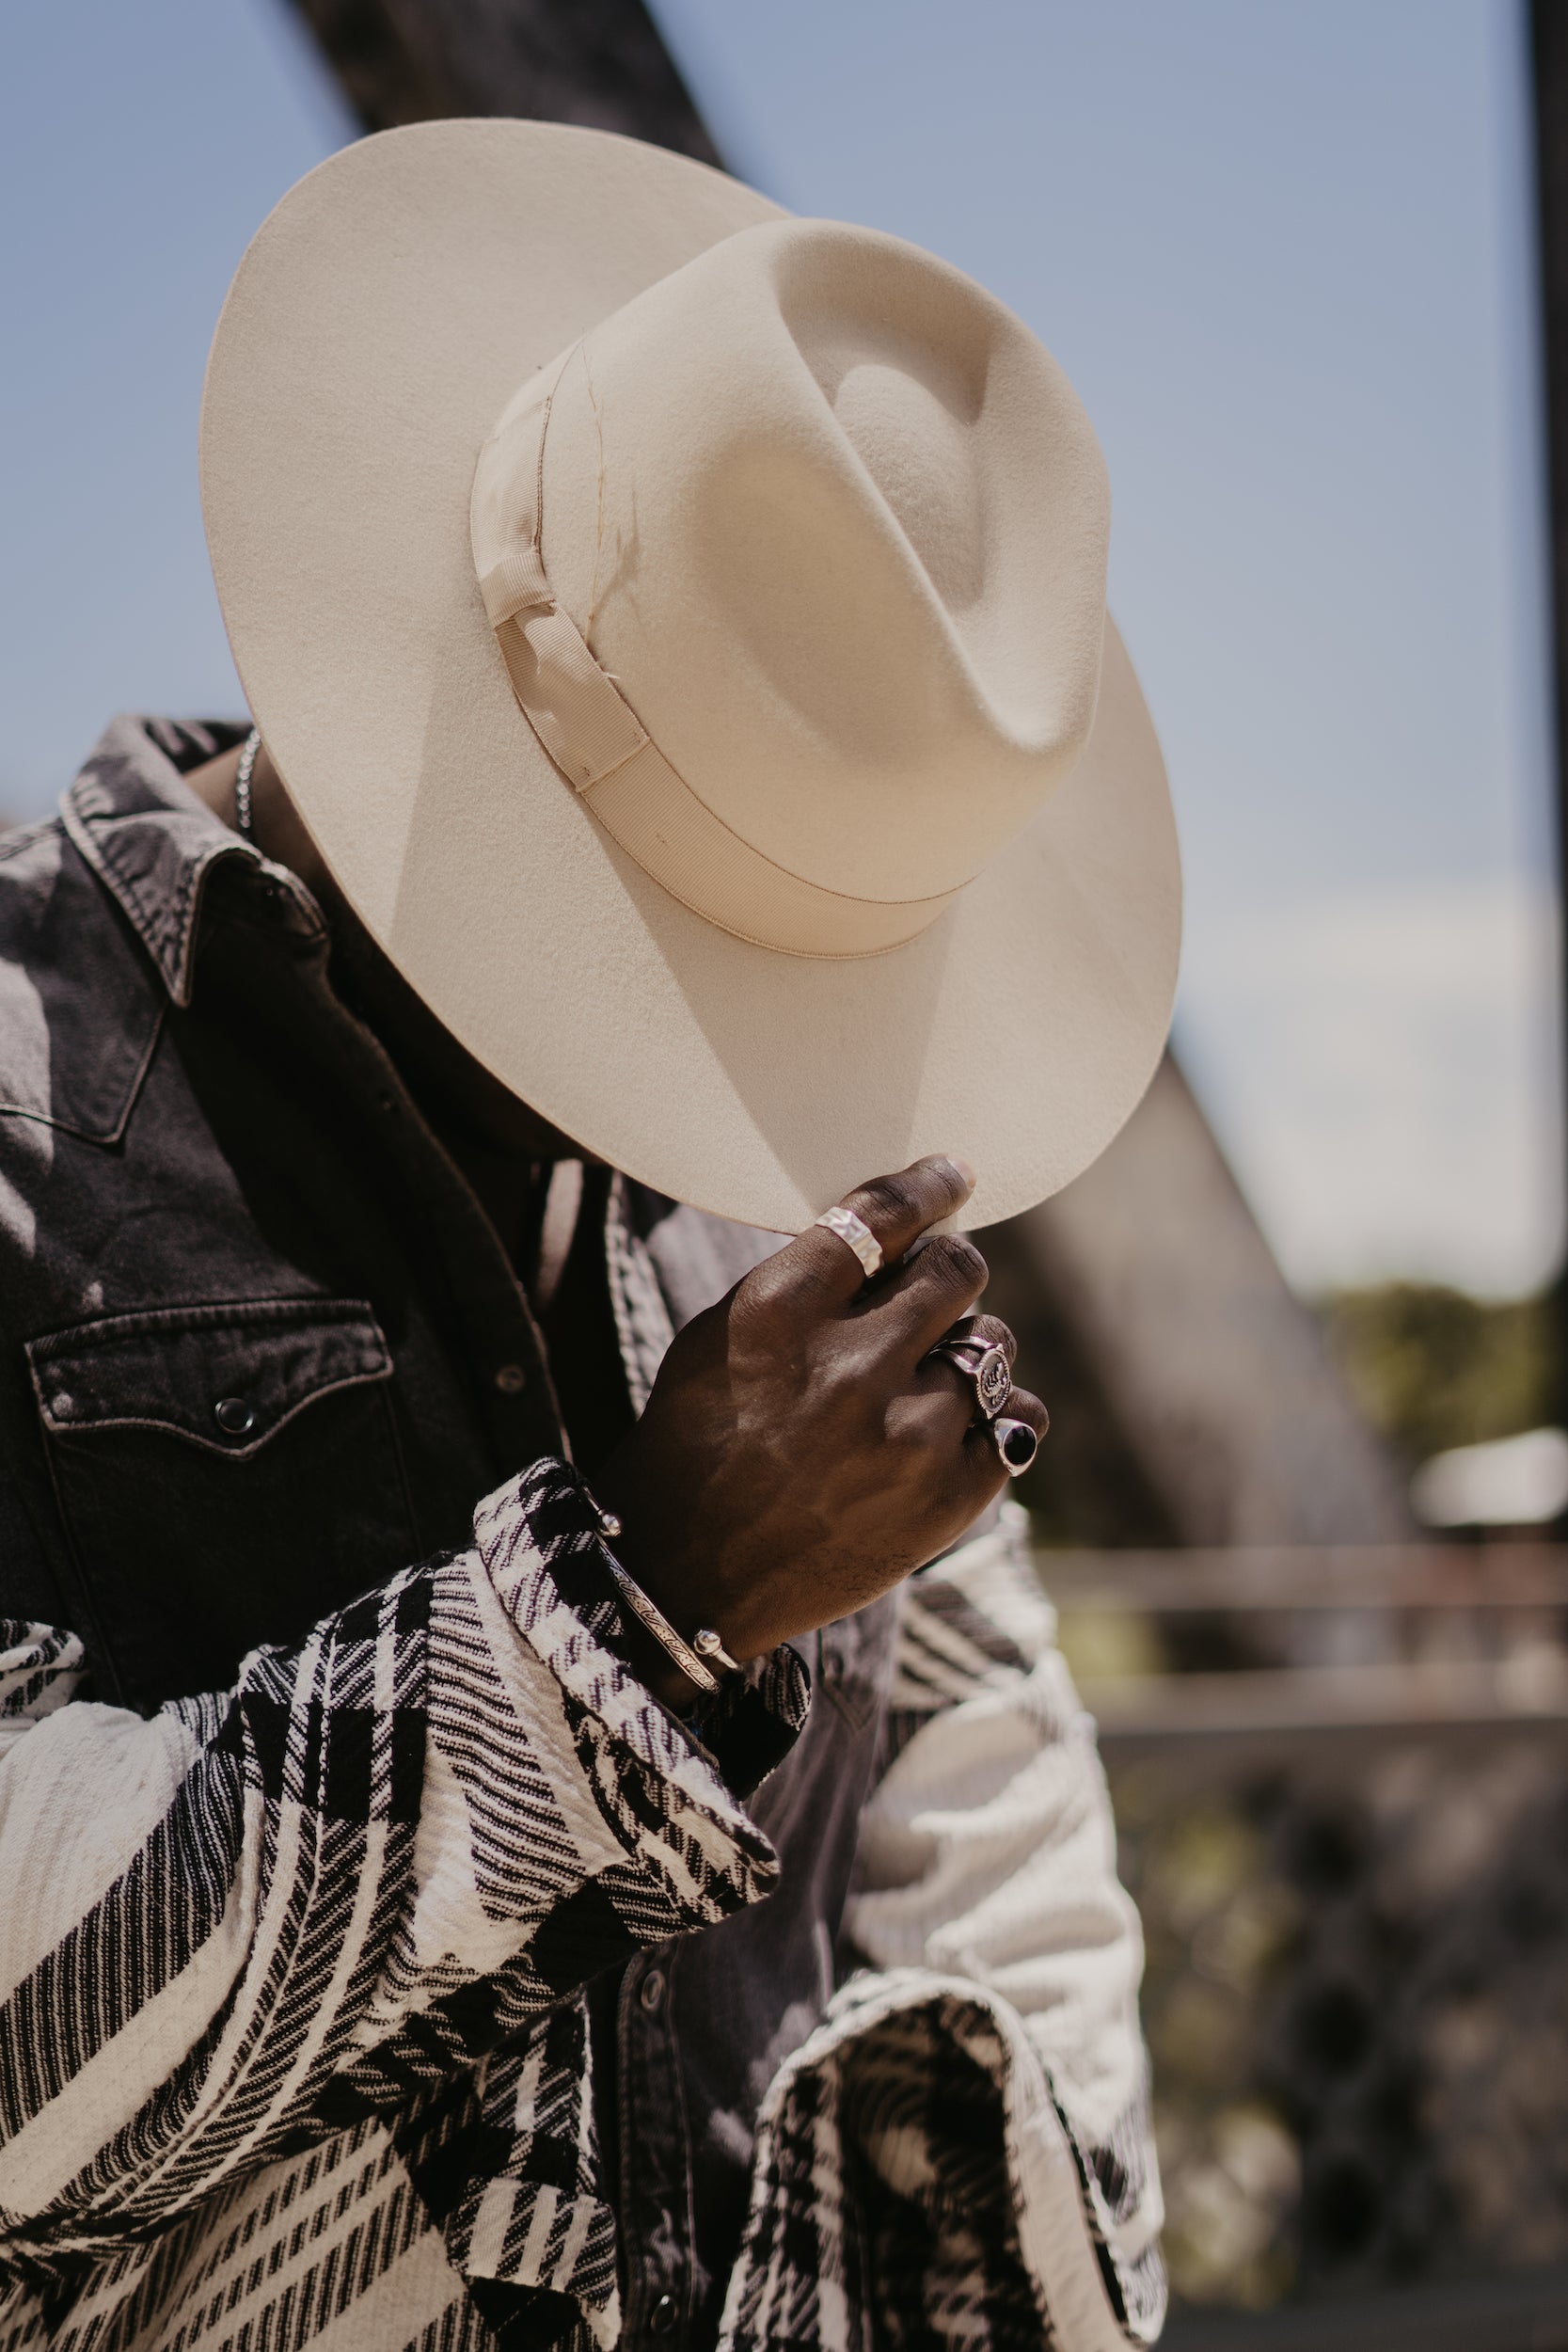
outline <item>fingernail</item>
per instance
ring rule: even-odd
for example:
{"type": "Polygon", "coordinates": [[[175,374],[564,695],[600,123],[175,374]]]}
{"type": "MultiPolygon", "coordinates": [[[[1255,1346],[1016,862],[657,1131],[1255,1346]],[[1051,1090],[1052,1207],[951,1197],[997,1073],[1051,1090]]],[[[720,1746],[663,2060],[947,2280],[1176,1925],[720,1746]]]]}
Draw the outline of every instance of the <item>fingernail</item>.
{"type": "Polygon", "coordinates": [[[973,1192],[977,1181],[977,1173],[974,1167],[961,1155],[950,1153],[945,1155],[949,1166],[953,1168],[968,1192],[973,1192]]]}

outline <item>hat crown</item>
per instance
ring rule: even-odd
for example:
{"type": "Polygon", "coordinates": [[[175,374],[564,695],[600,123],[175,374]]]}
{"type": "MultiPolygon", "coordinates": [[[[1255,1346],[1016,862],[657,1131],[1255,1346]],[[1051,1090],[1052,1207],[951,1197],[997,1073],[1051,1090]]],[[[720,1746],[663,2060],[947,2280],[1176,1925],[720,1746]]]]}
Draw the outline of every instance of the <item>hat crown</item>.
{"type": "Polygon", "coordinates": [[[670,766],[728,830],[791,877],[870,901],[915,901],[962,886],[1021,829],[1076,762],[1093,724],[1103,629],[1108,489],[1094,433],[1061,370],[1010,311],[960,274],[900,240],[834,223],[784,221],[740,230],[640,294],[541,373],[552,385],[543,446],[506,426],[541,404],[540,382],[521,387],[481,460],[473,511],[474,557],[481,575],[506,551],[540,493],[540,550],[553,594],[670,766]]]}

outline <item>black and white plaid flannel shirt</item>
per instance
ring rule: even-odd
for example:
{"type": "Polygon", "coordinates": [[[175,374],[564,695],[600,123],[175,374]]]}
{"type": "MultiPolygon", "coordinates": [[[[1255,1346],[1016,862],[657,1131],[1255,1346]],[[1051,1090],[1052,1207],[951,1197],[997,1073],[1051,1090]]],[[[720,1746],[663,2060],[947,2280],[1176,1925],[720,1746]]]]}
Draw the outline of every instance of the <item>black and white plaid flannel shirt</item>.
{"type": "MultiPolygon", "coordinates": [[[[614,2226],[594,2143],[582,1984],[606,1964],[768,1897],[775,1863],[737,1794],[776,1758],[810,1703],[803,1668],[787,1646],[750,1668],[697,1738],[649,1697],[615,1655],[617,1601],[576,1482],[545,1462],[482,1506],[473,1549],[404,1573],[317,1628],[298,1649],[253,1654],[231,1693],[172,1703],[150,1721],[75,1697],[81,1647],[68,1631],[10,1627],[0,1687],[0,2352],[183,2352],[197,2346],[613,2344],[619,2331],[614,2226]]],[[[862,2346],[914,2341],[1112,2350],[1156,2333],[1164,2303],[1135,2013],[1136,1925],[1115,1880],[1103,1784],[1013,1529],[978,1540],[909,1588],[893,1714],[897,1752],[872,1802],[848,1930],[862,1959],[821,2026],[783,2065],[761,2113],[751,2217],[724,2311],[725,2346],[862,2346]]]]}

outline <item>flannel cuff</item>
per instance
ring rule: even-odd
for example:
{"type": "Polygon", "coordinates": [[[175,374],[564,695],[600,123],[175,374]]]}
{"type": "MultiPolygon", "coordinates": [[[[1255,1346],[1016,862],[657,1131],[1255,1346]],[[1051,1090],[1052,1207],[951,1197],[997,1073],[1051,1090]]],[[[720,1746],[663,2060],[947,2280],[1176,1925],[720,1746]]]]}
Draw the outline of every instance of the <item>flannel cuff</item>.
{"type": "MultiPolygon", "coordinates": [[[[546,1456],[482,1503],[474,1523],[480,1550],[492,1571],[521,1532],[533,1554],[546,1563],[555,1591],[594,1646],[617,1660],[639,1692],[626,1660],[632,1653],[626,1613],[610,1566],[610,1553],[577,1473],[561,1462],[546,1456]]],[[[784,1643],[724,1681],[689,1718],[675,1718],[644,1692],[645,1702],[696,1756],[717,1771],[733,1797],[744,1801],[789,1753],[809,1713],[811,1686],[808,1669],[794,1646],[784,1643]]],[[[563,1656],[552,1661],[568,1681],[572,1661],[563,1656]]]]}

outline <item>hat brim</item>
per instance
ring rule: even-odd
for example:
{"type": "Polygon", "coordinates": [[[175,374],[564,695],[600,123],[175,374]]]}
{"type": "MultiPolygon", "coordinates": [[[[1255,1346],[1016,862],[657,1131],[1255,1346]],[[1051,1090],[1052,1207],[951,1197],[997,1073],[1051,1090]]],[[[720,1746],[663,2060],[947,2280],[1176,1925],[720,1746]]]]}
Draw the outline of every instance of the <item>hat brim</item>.
{"type": "Polygon", "coordinates": [[[473,578],[467,515],[477,451],[520,382],[594,323],[720,239],[780,211],[726,176],[668,151],[576,127],[488,119],[423,123],[349,146],[285,197],[248,248],[218,323],[200,426],[202,495],[218,596],[250,710],[338,886],[404,977],[460,1042],[510,1089],[593,1152],[671,1196],[746,1224],[794,1232],[859,1180],[933,1150],[962,1152],[980,1172],[963,1224],[999,1220],[1053,1193],[1095,1159],[1135,1106],[1160,1057],[1178,973],[1180,889],[1175,830],[1159,747],[1129,660],[1109,624],[1097,722],[1086,755],[1029,827],[921,938],[883,957],[819,962],[756,947],[724,934],[672,898],[606,835],[546,756],[515,702],[473,578]]]}

